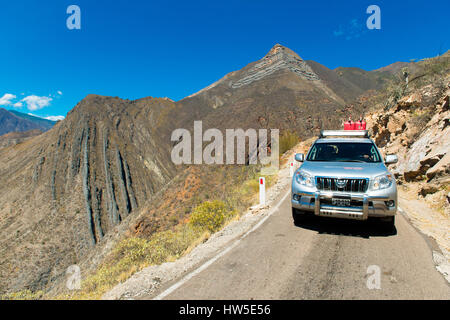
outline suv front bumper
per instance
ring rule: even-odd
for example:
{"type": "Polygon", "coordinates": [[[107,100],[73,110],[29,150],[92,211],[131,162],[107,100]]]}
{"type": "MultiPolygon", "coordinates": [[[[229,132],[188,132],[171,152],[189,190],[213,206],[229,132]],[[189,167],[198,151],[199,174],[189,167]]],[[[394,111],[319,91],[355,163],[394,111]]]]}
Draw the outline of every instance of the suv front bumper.
{"type": "Polygon", "coordinates": [[[291,196],[292,207],[302,211],[306,211],[311,212],[318,216],[323,216],[361,220],[366,220],[370,217],[384,217],[395,216],[397,209],[397,197],[396,188],[394,191],[389,189],[375,195],[350,193],[346,193],[325,191],[304,191],[296,190],[291,196]],[[358,205],[352,205],[348,207],[335,206],[331,204],[332,197],[341,197],[343,196],[349,197],[352,203],[358,205]],[[394,205],[390,206],[386,205],[390,201],[394,201],[394,205]],[[294,199],[294,195],[297,195],[297,200],[294,199]]]}

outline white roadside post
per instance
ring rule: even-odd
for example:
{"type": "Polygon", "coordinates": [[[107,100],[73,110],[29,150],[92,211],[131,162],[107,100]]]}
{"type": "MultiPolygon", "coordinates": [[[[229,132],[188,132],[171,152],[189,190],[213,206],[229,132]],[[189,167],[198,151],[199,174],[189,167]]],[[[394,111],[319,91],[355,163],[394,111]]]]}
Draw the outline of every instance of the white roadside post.
{"type": "Polygon", "coordinates": [[[260,205],[263,206],[264,206],[266,201],[265,190],[265,179],[264,177],[260,177],[259,179],[259,183],[260,191],[259,189],[260,197],[260,205]]]}

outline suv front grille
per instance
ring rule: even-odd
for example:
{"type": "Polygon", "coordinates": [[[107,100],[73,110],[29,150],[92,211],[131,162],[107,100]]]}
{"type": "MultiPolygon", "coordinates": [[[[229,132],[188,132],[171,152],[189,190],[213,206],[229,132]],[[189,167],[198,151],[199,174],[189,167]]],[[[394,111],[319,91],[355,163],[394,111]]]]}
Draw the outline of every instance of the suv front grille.
{"type": "Polygon", "coordinates": [[[359,179],[335,178],[320,177],[316,177],[316,186],[318,190],[329,191],[355,192],[359,193],[363,193],[367,191],[368,187],[368,179],[361,178],[359,179]]]}

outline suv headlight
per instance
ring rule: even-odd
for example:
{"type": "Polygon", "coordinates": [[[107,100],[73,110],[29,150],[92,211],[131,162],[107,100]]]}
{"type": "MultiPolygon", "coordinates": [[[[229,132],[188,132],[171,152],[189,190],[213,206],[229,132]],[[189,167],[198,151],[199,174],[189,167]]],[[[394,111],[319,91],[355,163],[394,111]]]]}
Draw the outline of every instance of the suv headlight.
{"type": "Polygon", "coordinates": [[[295,178],[297,183],[301,185],[304,185],[309,187],[313,187],[314,185],[314,177],[304,171],[300,170],[301,171],[297,171],[296,174],[295,178]]]}
{"type": "Polygon", "coordinates": [[[393,180],[393,178],[391,174],[384,174],[379,176],[378,176],[373,179],[371,187],[371,190],[379,190],[386,189],[392,186],[393,180]]]}

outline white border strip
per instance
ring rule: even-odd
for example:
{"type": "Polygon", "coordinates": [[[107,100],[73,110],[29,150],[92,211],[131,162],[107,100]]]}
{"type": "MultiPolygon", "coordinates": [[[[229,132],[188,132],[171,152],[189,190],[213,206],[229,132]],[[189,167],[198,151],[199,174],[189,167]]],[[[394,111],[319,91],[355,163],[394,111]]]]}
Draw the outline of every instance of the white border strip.
{"type": "Polygon", "coordinates": [[[278,210],[280,205],[284,202],[287,197],[291,192],[290,189],[277,204],[269,213],[269,214],[256,224],[253,228],[248,231],[231,245],[206,262],[198,268],[194,270],[190,273],[161,293],[157,296],[152,299],[155,300],[162,300],[180,287],[185,283],[201,272],[206,269],[212,264],[222,257],[238,245],[240,241],[247,237],[251,233],[258,229],[270,216],[278,210]]]}

